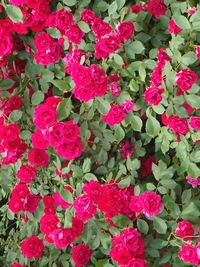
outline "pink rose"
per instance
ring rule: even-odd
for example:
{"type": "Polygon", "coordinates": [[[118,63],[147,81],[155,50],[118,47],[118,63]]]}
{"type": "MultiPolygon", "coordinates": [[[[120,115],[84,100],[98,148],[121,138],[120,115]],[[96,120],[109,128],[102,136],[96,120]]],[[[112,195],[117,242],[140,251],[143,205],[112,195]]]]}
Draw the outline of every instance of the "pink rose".
{"type": "Polygon", "coordinates": [[[145,91],[144,96],[144,97],[147,103],[151,105],[155,105],[157,106],[162,100],[162,94],[164,91],[164,89],[163,88],[151,87],[150,87],[145,91]]]}
{"type": "Polygon", "coordinates": [[[197,82],[198,78],[197,74],[195,72],[188,69],[183,69],[177,73],[176,76],[176,84],[182,91],[186,91],[190,89],[193,85],[193,84],[197,82]]]}
{"type": "Polygon", "coordinates": [[[164,0],[150,0],[150,1],[147,5],[147,10],[149,13],[154,15],[156,17],[154,18],[160,19],[161,16],[165,16],[166,14],[166,7],[164,3],[164,0]]]}
{"type": "Polygon", "coordinates": [[[31,136],[32,146],[37,149],[47,149],[49,145],[48,141],[45,139],[43,134],[41,130],[40,129],[36,129],[36,130],[31,136]]]}
{"type": "Polygon", "coordinates": [[[32,149],[32,150],[28,152],[28,159],[31,165],[40,167],[44,167],[48,166],[49,159],[49,155],[45,152],[47,151],[36,149],[32,149]]]}
{"type": "Polygon", "coordinates": [[[176,115],[172,115],[168,117],[168,122],[169,128],[172,130],[170,131],[177,133],[175,134],[179,134],[186,135],[189,131],[189,129],[187,124],[187,120],[176,115]]]}
{"type": "Polygon", "coordinates": [[[30,237],[22,242],[21,246],[21,250],[25,257],[29,259],[34,258],[40,258],[45,248],[43,244],[43,241],[36,236],[30,236],[30,237]]]}
{"type": "Polygon", "coordinates": [[[31,166],[27,165],[29,164],[25,164],[21,166],[17,173],[17,178],[20,179],[21,182],[29,183],[35,179],[36,177],[36,169],[31,166]]]}
{"type": "Polygon", "coordinates": [[[186,240],[192,240],[192,239],[194,235],[194,230],[193,225],[189,222],[185,220],[184,220],[180,222],[179,222],[177,226],[176,231],[175,230],[176,235],[186,240]]]}
{"type": "Polygon", "coordinates": [[[126,21],[128,22],[120,22],[116,27],[115,32],[119,35],[120,39],[122,42],[127,41],[131,38],[134,32],[134,24],[132,22],[126,21]]]}
{"type": "Polygon", "coordinates": [[[93,217],[96,212],[96,207],[94,201],[87,195],[86,194],[78,196],[74,202],[74,206],[76,217],[84,221],[85,221],[93,217]]]}
{"type": "Polygon", "coordinates": [[[200,185],[200,177],[195,178],[189,177],[191,176],[186,176],[186,179],[189,184],[192,185],[193,188],[195,188],[200,185]]]}
{"type": "Polygon", "coordinates": [[[186,245],[182,244],[181,249],[178,254],[178,257],[182,260],[195,266],[198,266],[199,262],[198,256],[197,253],[197,248],[196,248],[191,245],[186,245]]]}
{"type": "Polygon", "coordinates": [[[189,126],[193,129],[197,130],[198,132],[200,129],[200,117],[196,116],[191,116],[189,120],[189,126]]]}
{"type": "Polygon", "coordinates": [[[131,11],[132,9],[133,13],[137,14],[143,10],[143,5],[141,4],[137,5],[135,4],[131,6],[131,11]]]}
{"type": "Polygon", "coordinates": [[[78,244],[78,245],[73,247],[72,250],[72,258],[74,262],[76,267],[82,267],[86,265],[89,261],[92,253],[89,247],[90,246],[88,246],[84,244],[78,244]]]}
{"type": "Polygon", "coordinates": [[[57,118],[56,110],[52,109],[47,105],[39,105],[39,106],[35,108],[34,113],[34,120],[33,120],[35,125],[42,129],[46,128],[56,122],[57,118]]]}
{"type": "Polygon", "coordinates": [[[175,23],[173,19],[171,19],[170,21],[169,19],[168,25],[168,29],[169,33],[176,35],[182,31],[182,29],[177,25],[175,23]]]}
{"type": "Polygon", "coordinates": [[[200,46],[196,46],[196,56],[199,60],[200,56],[200,46]]]}
{"type": "Polygon", "coordinates": [[[2,31],[0,33],[0,57],[3,57],[8,55],[11,54],[13,47],[13,39],[11,35],[8,32],[2,31]]]}
{"type": "Polygon", "coordinates": [[[79,25],[72,25],[65,33],[66,36],[69,40],[70,41],[76,44],[80,44],[82,40],[82,39],[85,34],[78,26],[79,25]]]}
{"type": "Polygon", "coordinates": [[[89,24],[92,24],[95,18],[95,12],[89,9],[83,9],[81,13],[81,17],[83,21],[89,24]]]}
{"type": "Polygon", "coordinates": [[[83,150],[83,147],[81,142],[81,138],[78,137],[76,140],[77,141],[67,142],[66,142],[56,148],[59,155],[62,157],[66,158],[67,160],[71,160],[76,158],[80,156],[83,150]]]}
{"type": "Polygon", "coordinates": [[[140,195],[140,197],[143,209],[143,213],[148,217],[150,218],[154,215],[159,214],[163,206],[162,204],[160,195],[154,192],[144,192],[144,193],[140,195]]]}
{"type": "Polygon", "coordinates": [[[19,263],[14,263],[9,266],[10,267],[24,267],[26,266],[19,263]]]}
{"type": "Polygon", "coordinates": [[[60,229],[54,230],[53,235],[53,240],[57,249],[64,249],[68,247],[72,242],[74,242],[75,239],[71,228],[64,228],[60,229]]]}
{"type": "Polygon", "coordinates": [[[96,38],[99,39],[105,35],[109,34],[112,30],[111,26],[109,25],[110,24],[104,21],[99,17],[100,18],[95,18],[93,22],[92,28],[92,32],[93,31],[96,38]]]}
{"type": "Polygon", "coordinates": [[[46,137],[48,141],[51,146],[56,147],[62,144],[63,142],[64,144],[64,138],[63,133],[65,128],[65,124],[61,122],[56,122],[50,127],[49,127],[47,132],[46,137]]]}
{"type": "Polygon", "coordinates": [[[116,105],[112,106],[107,114],[102,116],[102,120],[109,125],[112,126],[116,124],[120,124],[123,120],[125,120],[127,114],[124,110],[122,106],[121,106],[116,105]]]}

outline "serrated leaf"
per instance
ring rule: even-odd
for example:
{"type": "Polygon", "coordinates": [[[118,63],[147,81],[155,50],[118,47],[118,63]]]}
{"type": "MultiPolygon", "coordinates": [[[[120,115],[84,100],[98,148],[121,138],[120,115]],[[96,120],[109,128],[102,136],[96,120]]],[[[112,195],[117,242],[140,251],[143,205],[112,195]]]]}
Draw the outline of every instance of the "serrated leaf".
{"type": "Polygon", "coordinates": [[[167,230],[167,226],[166,222],[162,219],[154,215],[153,218],[153,222],[154,228],[157,232],[161,234],[165,234],[167,230]]]}
{"type": "Polygon", "coordinates": [[[20,8],[16,6],[12,5],[6,5],[6,8],[5,9],[8,16],[12,21],[16,23],[19,22],[23,22],[23,14],[20,8]]]}
{"type": "Polygon", "coordinates": [[[60,121],[66,119],[70,114],[72,107],[72,103],[70,98],[64,98],[58,105],[57,110],[58,118],[60,121]]]}

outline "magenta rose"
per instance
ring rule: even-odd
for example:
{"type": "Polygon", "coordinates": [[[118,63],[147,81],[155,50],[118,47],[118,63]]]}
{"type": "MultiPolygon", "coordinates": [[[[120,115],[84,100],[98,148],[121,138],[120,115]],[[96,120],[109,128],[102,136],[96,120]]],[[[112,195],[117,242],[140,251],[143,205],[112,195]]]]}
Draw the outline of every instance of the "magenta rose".
{"type": "Polygon", "coordinates": [[[28,159],[31,165],[38,167],[44,167],[48,166],[49,159],[49,155],[45,152],[47,151],[36,149],[32,149],[32,150],[28,152],[28,159]]]}
{"type": "Polygon", "coordinates": [[[191,116],[189,120],[189,126],[193,129],[199,131],[200,129],[200,117],[196,116],[191,116]]]}
{"type": "Polygon", "coordinates": [[[17,178],[19,178],[21,182],[29,183],[36,178],[36,169],[31,166],[27,165],[29,164],[25,164],[21,166],[17,173],[17,178]]]}
{"type": "Polygon", "coordinates": [[[29,259],[34,258],[40,258],[45,248],[43,244],[43,241],[36,236],[30,236],[30,237],[22,242],[21,246],[21,250],[24,256],[29,259]]]}
{"type": "Polygon", "coordinates": [[[134,24],[132,22],[126,21],[128,22],[120,22],[116,27],[115,32],[119,35],[120,39],[122,42],[127,41],[131,38],[134,32],[134,24]]]}
{"type": "Polygon", "coordinates": [[[176,35],[182,31],[182,29],[177,25],[175,23],[173,19],[171,19],[170,21],[169,19],[168,25],[168,29],[169,33],[176,35]]]}
{"type": "Polygon", "coordinates": [[[177,226],[176,231],[175,230],[176,235],[186,240],[192,240],[192,238],[194,235],[194,230],[193,225],[189,222],[185,220],[184,220],[180,222],[179,222],[177,226]]]}
{"type": "Polygon", "coordinates": [[[190,90],[194,83],[195,84],[197,82],[198,78],[197,74],[193,71],[188,69],[183,69],[177,73],[176,76],[176,85],[183,91],[185,91],[190,90]]]}
{"type": "Polygon", "coordinates": [[[82,267],[86,265],[89,261],[92,253],[89,247],[90,246],[88,246],[84,244],[78,244],[78,245],[73,247],[72,250],[72,258],[74,262],[76,267],[82,267]]]}
{"type": "Polygon", "coordinates": [[[182,118],[178,117],[180,116],[175,115],[171,115],[168,119],[168,124],[170,129],[177,134],[179,134],[186,135],[189,131],[189,130],[186,119],[182,118]]]}
{"type": "Polygon", "coordinates": [[[147,5],[147,11],[151,14],[155,16],[155,18],[160,19],[161,16],[165,16],[166,14],[166,7],[164,3],[164,0],[150,0],[150,1],[147,5]]]}
{"type": "Polygon", "coordinates": [[[123,120],[125,120],[127,113],[125,112],[123,107],[121,106],[113,105],[115,106],[112,106],[107,114],[102,116],[102,120],[109,125],[112,126],[116,124],[120,124],[123,120]]]}
{"type": "Polygon", "coordinates": [[[151,105],[155,105],[157,106],[162,100],[162,94],[164,91],[164,89],[163,88],[151,87],[150,87],[145,91],[144,96],[144,97],[147,103],[151,105]]]}

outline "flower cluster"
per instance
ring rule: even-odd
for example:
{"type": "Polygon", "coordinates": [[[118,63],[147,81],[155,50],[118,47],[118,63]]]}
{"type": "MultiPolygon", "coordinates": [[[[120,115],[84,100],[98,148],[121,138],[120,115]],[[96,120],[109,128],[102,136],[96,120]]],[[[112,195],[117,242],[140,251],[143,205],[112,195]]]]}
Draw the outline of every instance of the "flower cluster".
{"type": "Polygon", "coordinates": [[[134,228],[125,228],[122,233],[123,234],[117,235],[115,235],[112,240],[113,247],[110,251],[110,255],[114,261],[116,261],[119,266],[124,266],[129,267],[138,266],[145,267],[149,266],[145,263],[144,257],[145,259],[144,250],[144,242],[141,237],[141,234],[134,228]]]}

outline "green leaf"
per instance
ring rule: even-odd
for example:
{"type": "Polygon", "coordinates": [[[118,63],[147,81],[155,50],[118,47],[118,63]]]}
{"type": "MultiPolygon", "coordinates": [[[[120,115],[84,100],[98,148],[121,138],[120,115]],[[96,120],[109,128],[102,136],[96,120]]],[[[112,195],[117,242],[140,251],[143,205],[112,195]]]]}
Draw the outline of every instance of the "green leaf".
{"type": "Polygon", "coordinates": [[[71,208],[69,208],[65,210],[64,221],[64,227],[67,228],[71,228],[72,226],[72,215],[71,208]]]}
{"type": "Polygon", "coordinates": [[[65,119],[69,116],[72,109],[72,105],[71,98],[64,98],[58,105],[57,109],[58,119],[61,121],[65,119]]]}
{"type": "Polygon", "coordinates": [[[63,91],[69,91],[69,84],[64,80],[51,80],[50,82],[56,87],[60,90],[63,91]]]}
{"type": "Polygon", "coordinates": [[[127,216],[123,215],[116,215],[118,216],[114,216],[112,219],[112,220],[118,227],[122,227],[123,228],[127,226],[132,226],[133,223],[132,222],[127,216]]]}
{"type": "Polygon", "coordinates": [[[117,2],[115,1],[113,1],[112,4],[110,4],[108,8],[108,12],[109,16],[113,15],[117,10],[118,6],[117,7],[117,2]]]}
{"type": "Polygon", "coordinates": [[[20,120],[22,116],[23,112],[20,110],[14,110],[14,112],[13,110],[9,116],[9,118],[12,122],[16,122],[20,120]]]}
{"type": "Polygon", "coordinates": [[[87,158],[84,160],[84,162],[82,167],[83,173],[88,173],[91,169],[91,159],[87,158]]]}
{"type": "Polygon", "coordinates": [[[66,201],[71,204],[72,202],[73,204],[73,194],[69,191],[64,189],[62,190],[61,191],[61,195],[65,201],[66,201]]]}
{"type": "Polygon", "coordinates": [[[77,0],[62,0],[64,4],[66,4],[68,6],[74,6],[77,2],[77,0]]]}
{"type": "Polygon", "coordinates": [[[40,91],[36,91],[36,93],[35,91],[31,98],[31,103],[35,106],[36,106],[43,102],[44,98],[44,93],[40,91]]]}
{"type": "Polygon", "coordinates": [[[140,232],[146,234],[148,233],[149,227],[146,221],[142,220],[143,219],[138,219],[137,222],[137,227],[140,232]]]}
{"type": "Polygon", "coordinates": [[[131,117],[131,126],[134,131],[136,131],[140,132],[142,127],[143,123],[139,116],[134,115],[134,116],[131,117]]]}
{"type": "Polygon", "coordinates": [[[185,95],[185,98],[189,105],[190,105],[194,108],[200,108],[200,96],[191,94],[189,95],[185,95]]]}
{"type": "Polygon", "coordinates": [[[11,88],[14,84],[14,81],[10,79],[2,79],[4,80],[0,80],[0,90],[7,90],[11,88]]]}
{"type": "Polygon", "coordinates": [[[116,125],[115,128],[115,132],[114,136],[116,141],[119,142],[125,137],[125,133],[123,129],[123,128],[118,125],[116,125]]]}
{"type": "Polygon", "coordinates": [[[147,120],[146,125],[146,131],[149,136],[154,137],[158,135],[160,131],[160,124],[154,117],[150,116],[147,120]]]}
{"type": "Polygon", "coordinates": [[[185,16],[181,15],[174,15],[173,18],[175,22],[180,28],[185,29],[190,29],[191,25],[190,27],[190,24],[188,20],[185,16]]]}
{"type": "Polygon", "coordinates": [[[124,188],[129,187],[131,182],[131,178],[129,177],[126,178],[120,181],[118,185],[121,187],[119,188],[124,188]]]}
{"type": "Polygon", "coordinates": [[[19,22],[23,22],[23,14],[20,8],[16,6],[12,5],[6,5],[6,8],[5,9],[8,16],[12,21],[16,23],[19,22]]]}
{"type": "Polygon", "coordinates": [[[87,33],[91,31],[90,27],[89,26],[86,22],[82,21],[79,21],[78,24],[79,28],[85,33],[87,33]]]}
{"type": "Polygon", "coordinates": [[[199,222],[200,210],[197,205],[193,202],[190,202],[190,204],[184,208],[182,212],[181,217],[186,220],[194,221],[198,220],[196,221],[199,222]]]}
{"type": "Polygon", "coordinates": [[[153,218],[153,222],[154,228],[157,232],[161,234],[165,234],[167,231],[167,225],[164,220],[154,215],[153,218]]]}
{"type": "Polygon", "coordinates": [[[196,62],[197,58],[195,53],[191,51],[182,56],[182,61],[185,65],[189,66],[188,65],[195,63],[193,62],[196,62]]]}

